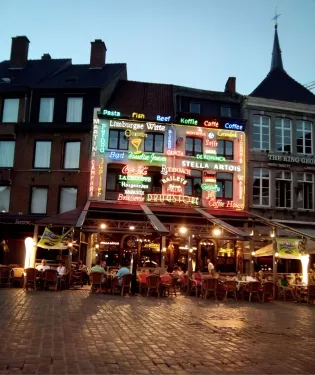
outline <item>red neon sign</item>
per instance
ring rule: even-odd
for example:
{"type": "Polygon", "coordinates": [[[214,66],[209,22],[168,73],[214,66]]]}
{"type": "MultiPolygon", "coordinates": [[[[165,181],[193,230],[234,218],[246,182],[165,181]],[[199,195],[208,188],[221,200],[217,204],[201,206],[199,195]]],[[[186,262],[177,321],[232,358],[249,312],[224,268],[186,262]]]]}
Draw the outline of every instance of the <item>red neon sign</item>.
{"type": "Polygon", "coordinates": [[[217,120],[214,120],[210,121],[206,120],[205,122],[204,120],[204,126],[214,128],[218,128],[219,126],[219,124],[217,120]]]}
{"type": "Polygon", "coordinates": [[[147,173],[148,167],[138,166],[139,167],[134,167],[126,165],[125,165],[122,170],[123,175],[124,174],[141,175],[147,175],[147,173]]]}
{"type": "Polygon", "coordinates": [[[167,155],[172,156],[182,156],[185,154],[181,151],[175,150],[167,150],[167,155]]]}
{"type": "Polygon", "coordinates": [[[207,146],[215,148],[218,146],[218,142],[216,140],[212,140],[206,139],[205,144],[207,146]]]}

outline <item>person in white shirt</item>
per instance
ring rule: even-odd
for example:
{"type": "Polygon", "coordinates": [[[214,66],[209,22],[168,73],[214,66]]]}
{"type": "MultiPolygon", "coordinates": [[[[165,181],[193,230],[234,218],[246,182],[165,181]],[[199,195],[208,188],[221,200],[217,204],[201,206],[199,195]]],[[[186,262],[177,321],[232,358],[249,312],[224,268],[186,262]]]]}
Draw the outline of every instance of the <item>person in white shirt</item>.
{"type": "Polygon", "coordinates": [[[211,272],[214,268],[214,266],[209,258],[208,260],[207,258],[207,262],[208,272],[211,273],[211,272]]]}
{"type": "Polygon", "coordinates": [[[60,260],[59,265],[57,268],[57,289],[60,285],[60,282],[63,276],[65,276],[67,274],[67,270],[65,266],[64,267],[62,260],[61,262],[60,260]]]}
{"type": "Polygon", "coordinates": [[[47,265],[47,262],[44,258],[41,262],[41,264],[37,266],[36,267],[37,270],[42,272],[48,269],[50,269],[50,266],[47,265]]]}

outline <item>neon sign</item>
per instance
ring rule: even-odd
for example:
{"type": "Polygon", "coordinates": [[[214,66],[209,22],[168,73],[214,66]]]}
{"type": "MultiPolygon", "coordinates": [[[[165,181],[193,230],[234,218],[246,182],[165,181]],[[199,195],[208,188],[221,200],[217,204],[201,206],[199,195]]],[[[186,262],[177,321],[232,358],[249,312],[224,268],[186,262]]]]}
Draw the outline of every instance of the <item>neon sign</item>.
{"type": "Polygon", "coordinates": [[[119,181],[136,181],[147,182],[151,182],[151,178],[150,176],[132,175],[119,175],[119,181]]]}
{"type": "Polygon", "coordinates": [[[196,157],[198,159],[212,161],[226,161],[225,157],[221,156],[211,155],[197,154],[196,157]]]}
{"type": "Polygon", "coordinates": [[[118,196],[117,200],[120,201],[137,202],[144,202],[145,198],[143,195],[128,195],[130,194],[125,195],[120,193],[118,196]]]}
{"type": "Polygon", "coordinates": [[[236,138],[237,138],[237,133],[233,131],[230,131],[226,132],[228,131],[219,130],[217,134],[217,136],[221,137],[236,138]]]}
{"type": "Polygon", "coordinates": [[[146,124],[147,130],[160,131],[164,132],[166,130],[166,126],[154,123],[147,122],[146,124]]]}
{"type": "Polygon", "coordinates": [[[98,169],[99,167],[99,173],[98,171],[99,176],[98,187],[97,191],[97,195],[99,198],[102,194],[102,180],[104,169],[104,158],[101,158],[101,164],[100,162],[98,169]]]}
{"type": "Polygon", "coordinates": [[[120,128],[125,128],[135,130],[144,130],[144,125],[143,123],[129,122],[122,121],[118,120],[119,121],[111,120],[110,121],[109,127],[120,128]]]}
{"type": "Polygon", "coordinates": [[[239,172],[241,171],[241,167],[237,165],[229,165],[215,164],[213,169],[216,170],[220,170],[232,172],[239,172]]]}
{"type": "Polygon", "coordinates": [[[164,156],[158,155],[154,153],[143,153],[140,155],[135,153],[129,152],[128,157],[128,159],[132,160],[136,160],[149,161],[150,163],[155,162],[166,162],[167,160],[168,159],[164,156]]]}
{"type": "Polygon", "coordinates": [[[243,138],[244,138],[243,134],[241,134],[240,139],[239,147],[240,163],[243,163],[244,151],[244,145],[243,138]]]}
{"type": "Polygon", "coordinates": [[[100,142],[100,153],[104,153],[105,151],[105,140],[106,128],[106,124],[102,124],[101,127],[101,132],[100,130],[101,135],[100,142]]]}
{"type": "Polygon", "coordinates": [[[169,151],[172,147],[172,130],[170,129],[168,129],[167,136],[167,147],[169,151]]]}
{"type": "Polygon", "coordinates": [[[220,191],[220,187],[218,185],[208,184],[203,183],[202,185],[201,183],[201,189],[205,191],[213,191],[218,192],[220,191]]]}
{"type": "Polygon", "coordinates": [[[192,119],[180,118],[180,124],[191,125],[198,125],[198,121],[194,119],[192,119]]]}
{"type": "Polygon", "coordinates": [[[98,151],[97,147],[98,131],[98,127],[99,121],[98,119],[94,119],[93,124],[93,128],[92,145],[92,157],[95,157],[96,155],[97,149],[98,151]]]}
{"type": "Polygon", "coordinates": [[[238,210],[240,210],[244,209],[244,204],[242,203],[237,203],[231,200],[229,201],[217,200],[214,198],[213,198],[208,201],[208,203],[209,207],[216,208],[230,208],[238,210]]]}
{"type": "Polygon", "coordinates": [[[210,169],[219,170],[239,172],[241,171],[241,167],[237,165],[232,165],[214,164],[214,166],[210,165],[207,163],[184,160],[182,162],[182,166],[185,167],[187,167],[199,169],[210,169]]]}
{"type": "Polygon", "coordinates": [[[239,199],[242,199],[243,197],[243,184],[244,176],[238,176],[237,179],[238,177],[239,187],[239,199]]]}
{"type": "Polygon", "coordinates": [[[204,122],[204,126],[214,128],[218,128],[219,126],[219,122],[216,120],[209,121],[207,120],[205,121],[204,122]]]}
{"type": "Polygon", "coordinates": [[[182,194],[183,190],[182,191],[182,186],[173,184],[169,184],[166,189],[168,193],[178,194],[182,194]]]}
{"type": "Polygon", "coordinates": [[[132,114],[132,118],[143,119],[145,119],[145,115],[140,113],[133,112],[132,114]]]}
{"type": "Polygon", "coordinates": [[[168,194],[147,194],[147,202],[160,203],[166,203],[164,202],[173,203],[181,203],[195,205],[199,205],[199,197],[195,197],[182,195],[168,194]]]}
{"type": "Polygon", "coordinates": [[[142,152],[139,148],[141,144],[142,140],[141,138],[135,138],[131,140],[130,139],[131,144],[136,148],[136,152],[135,150],[134,155],[138,155],[142,153],[142,152]]]}
{"type": "Polygon", "coordinates": [[[171,120],[171,116],[163,116],[157,115],[156,120],[158,121],[165,122],[169,122],[171,120]]]}
{"type": "Polygon", "coordinates": [[[123,181],[120,182],[120,183],[122,187],[129,189],[148,189],[149,187],[149,185],[139,184],[130,183],[123,181]]]}
{"type": "Polygon", "coordinates": [[[104,109],[101,113],[102,115],[116,117],[120,117],[121,115],[122,114],[118,111],[108,110],[104,109]]]}
{"type": "Polygon", "coordinates": [[[242,131],[244,128],[244,126],[236,123],[225,123],[224,126],[225,129],[236,130],[242,131]]]}
{"type": "Polygon", "coordinates": [[[170,156],[184,156],[184,153],[182,151],[174,150],[167,150],[167,155],[170,156]]]}
{"type": "Polygon", "coordinates": [[[210,183],[215,183],[216,181],[216,174],[211,173],[203,172],[204,181],[210,183]]]}
{"type": "Polygon", "coordinates": [[[187,185],[188,181],[183,178],[179,176],[176,176],[170,175],[166,177],[161,178],[163,179],[160,181],[164,184],[171,182],[174,182],[179,183],[183,185],[187,185]]]}
{"type": "Polygon", "coordinates": [[[207,135],[208,134],[204,133],[200,130],[201,131],[186,131],[186,137],[187,135],[191,136],[202,137],[206,137],[207,135]]]}
{"type": "Polygon", "coordinates": [[[135,167],[131,166],[125,165],[122,170],[122,173],[125,174],[129,174],[140,175],[144,176],[148,174],[147,173],[148,167],[140,166],[135,167]]]}
{"type": "Polygon", "coordinates": [[[168,167],[166,165],[162,165],[161,172],[162,175],[167,175],[169,173],[179,173],[189,175],[191,175],[191,170],[189,169],[184,168],[168,167]]]}
{"type": "Polygon", "coordinates": [[[207,139],[206,138],[205,143],[206,146],[216,148],[218,146],[218,142],[215,140],[211,140],[207,139]]]}
{"type": "Polygon", "coordinates": [[[95,175],[96,170],[95,166],[96,162],[93,158],[91,161],[90,179],[89,192],[91,197],[93,197],[94,193],[94,189],[95,175]]]}
{"type": "Polygon", "coordinates": [[[134,137],[146,138],[147,136],[147,134],[145,133],[140,133],[131,131],[133,130],[128,129],[125,131],[125,135],[127,138],[134,137]]]}
{"type": "Polygon", "coordinates": [[[103,245],[107,245],[112,246],[114,245],[117,246],[121,244],[119,242],[107,241],[101,241],[100,244],[103,245]]]}
{"type": "Polygon", "coordinates": [[[125,153],[123,152],[110,152],[109,157],[109,158],[113,160],[117,160],[124,159],[125,155],[125,153]]]}

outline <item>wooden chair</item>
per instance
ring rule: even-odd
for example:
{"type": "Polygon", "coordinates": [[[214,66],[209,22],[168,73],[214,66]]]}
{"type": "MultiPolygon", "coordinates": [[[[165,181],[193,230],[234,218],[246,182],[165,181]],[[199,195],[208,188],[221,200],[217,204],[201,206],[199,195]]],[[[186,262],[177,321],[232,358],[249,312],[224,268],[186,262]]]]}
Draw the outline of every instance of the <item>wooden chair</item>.
{"type": "Polygon", "coordinates": [[[82,289],[83,285],[83,271],[73,271],[71,275],[71,287],[80,286],[82,289]]]}
{"type": "Polygon", "coordinates": [[[237,285],[238,285],[237,281],[233,280],[226,280],[224,283],[225,289],[226,287],[225,297],[225,301],[227,301],[227,298],[229,293],[233,293],[235,301],[237,301],[237,285]]]}
{"type": "Polygon", "coordinates": [[[57,275],[56,291],[59,287],[61,291],[62,288],[62,284],[66,290],[67,284],[69,271],[67,269],[66,274],[62,275],[57,275]]]}
{"type": "Polygon", "coordinates": [[[176,290],[178,279],[177,277],[172,277],[169,283],[161,283],[161,287],[164,287],[167,292],[167,296],[170,296],[170,292],[171,293],[171,297],[174,293],[176,298],[177,297],[176,290]]]}
{"type": "Polygon", "coordinates": [[[29,268],[25,269],[25,275],[24,286],[27,292],[30,284],[36,291],[37,274],[37,270],[34,268],[29,268]]]}
{"type": "Polygon", "coordinates": [[[5,285],[9,287],[10,289],[13,278],[13,270],[9,267],[5,266],[1,266],[3,267],[0,267],[0,285],[5,285]]]}
{"type": "Polygon", "coordinates": [[[268,297],[273,297],[274,283],[272,282],[266,282],[262,284],[263,291],[262,302],[265,302],[265,298],[268,294],[270,296],[268,297]]]}
{"type": "Polygon", "coordinates": [[[206,299],[209,293],[213,292],[216,302],[217,300],[217,291],[218,279],[210,278],[206,278],[202,283],[202,291],[204,295],[204,299],[206,299]]]}
{"type": "Polygon", "coordinates": [[[104,274],[100,272],[92,272],[91,274],[90,272],[91,288],[91,292],[98,291],[98,290],[102,291],[102,286],[103,282],[104,274]]]}
{"type": "Polygon", "coordinates": [[[188,275],[184,275],[182,284],[181,285],[181,290],[183,291],[187,291],[188,293],[189,283],[189,279],[188,275]]]}
{"type": "Polygon", "coordinates": [[[198,297],[198,291],[202,292],[201,291],[201,284],[198,284],[197,281],[191,278],[190,279],[191,287],[189,291],[189,294],[187,295],[191,295],[191,293],[195,291],[196,297],[198,297]]]}
{"type": "Polygon", "coordinates": [[[149,296],[150,292],[155,291],[157,292],[159,298],[160,296],[160,288],[161,280],[159,275],[155,275],[153,274],[154,275],[149,275],[146,280],[147,282],[147,296],[149,296]]]}
{"type": "Polygon", "coordinates": [[[310,298],[311,298],[315,299],[315,285],[313,284],[309,285],[308,285],[306,290],[305,291],[301,291],[299,300],[301,301],[302,298],[306,297],[307,304],[309,304],[309,302],[310,298]]]}
{"type": "Polygon", "coordinates": [[[57,271],[52,269],[48,269],[43,272],[43,274],[44,290],[47,285],[52,284],[54,289],[55,290],[56,290],[57,276],[57,271]]]}
{"type": "Polygon", "coordinates": [[[24,268],[20,267],[17,267],[12,269],[13,273],[13,284],[22,287],[24,283],[24,268]]]}
{"type": "Polygon", "coordinates": [[[115,285],[115,286],[117,289],[121,289],[121,296],[123,296],[126,289],[128,290],[128,293],[130,293],[131,289],[131,283],[133,278],[133,274],[129,273],[122,276],[122,280],[120,285],[119,281],[118,279],[115,285]]]}
{"type": "Polygon", "coordinates": [[[259,293],[261,289],[261,285],[260,282],[256,281],[252,282],[249,282],[248,286],[249,298],[249,302],[251,302],[252,295],[255,294],[257,295],[258,299],[259,303],[260,302],[260,298],[259,293]]]}

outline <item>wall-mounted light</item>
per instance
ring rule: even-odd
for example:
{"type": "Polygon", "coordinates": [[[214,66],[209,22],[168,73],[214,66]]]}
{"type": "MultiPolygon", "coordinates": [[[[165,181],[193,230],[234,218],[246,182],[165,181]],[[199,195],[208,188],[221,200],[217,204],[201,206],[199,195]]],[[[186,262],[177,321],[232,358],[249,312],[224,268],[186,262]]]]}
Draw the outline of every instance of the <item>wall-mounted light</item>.
{"type": "Polygon", "coordinates": [[[132,232],[135,228],[135,226],[131,226],[133,225],[129,226],[129,230],[132,230],[132,232]]]}
{"type": "Polygon", "coordinates": [[[181,234],[186,234],[188,230],[186,227],[181,227],[180,226],[179,231],[181,234]]]}
{"type": "Polygon", "coordinates": [[[74,247],[73,246],[73,243],[71,242],[69,242],[67,246],[70,248],[74,247]]]}
{"type": "Polygon", "coordinates": [[[279,252],[276,252],[275,255],[275,257],[279,257],[279,252]]]}
{"type": "Polygon", "coordinates": [[[220,236],[222,232],[220,228],[217,227],[213,229],[213,235],[216,236],[220,236]]]}
{"type": "Polygon", "coordinates": [[[252,251],[251,255],[254,256],[255,256],[255,251],[252,251]]]}
{"type": "Polygon", "coordinates": [[[99,244],[96,244],[95,247],[97,249],[99,249],[99,244]]]}
{"type": "Polygon", "coordinates": [[[275,236],[275,231],[273,228],[270,233],[270,237],[274,238],[275,236]]]}
{"type": "Polygon", "coordinates": [[[102,229],[106,229],[106,224],[105,223],[101,223],[100,228],[102,229]]]}

